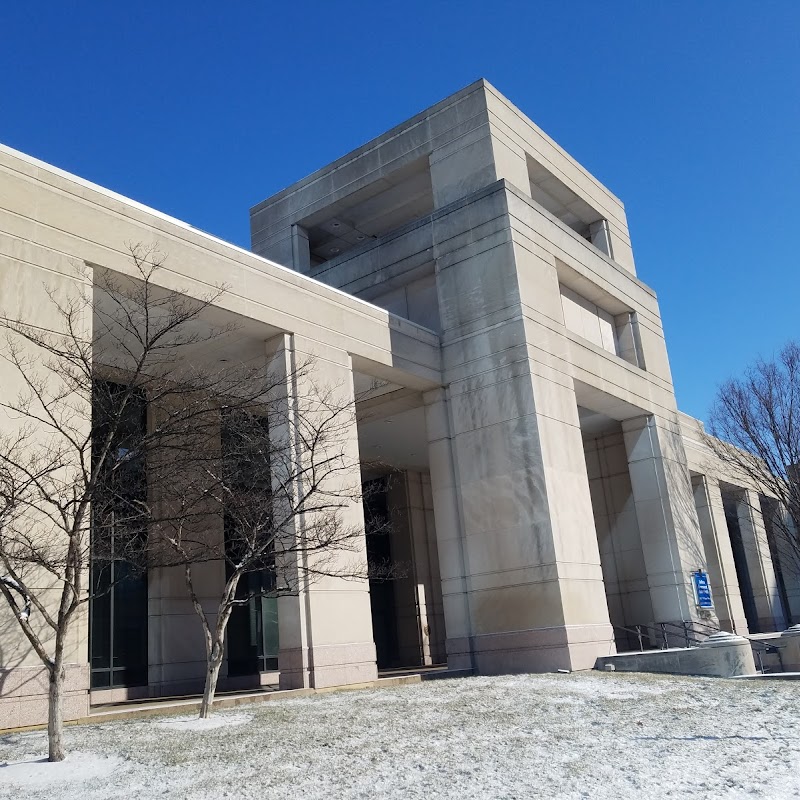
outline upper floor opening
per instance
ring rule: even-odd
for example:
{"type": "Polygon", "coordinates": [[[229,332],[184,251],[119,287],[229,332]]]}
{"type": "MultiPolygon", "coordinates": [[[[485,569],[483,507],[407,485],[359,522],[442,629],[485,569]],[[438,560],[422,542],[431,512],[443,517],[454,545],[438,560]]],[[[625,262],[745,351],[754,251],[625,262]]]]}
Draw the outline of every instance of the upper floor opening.
{"type": "Polygon", "coordinates": [[[533,200],[570,228],[611,258],[614,258],[608,223],[601,213],[561,181],[541,163],[526,153],[530,195],[533,200]]]}
{"type": "Polygon", "coordinates": [[[430,169],[427,156],[413,161],[297,223],[308,242],[309,266],[313,268],[339,256],[369,240],[378,238],[415,220],[430,214],[434,206],[430,169]]]}

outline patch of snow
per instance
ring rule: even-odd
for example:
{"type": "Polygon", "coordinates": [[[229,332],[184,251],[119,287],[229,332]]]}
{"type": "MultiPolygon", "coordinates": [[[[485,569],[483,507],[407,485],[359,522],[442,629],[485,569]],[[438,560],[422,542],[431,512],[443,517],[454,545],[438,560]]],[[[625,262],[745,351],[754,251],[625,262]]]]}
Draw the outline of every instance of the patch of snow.
{"type": "MultiPolygon", "coordinates": [[[[415,685],[280,699],[214,715],[207,723],[189,717],[117,721],[67,727],[64,740],[72,761],[80,753],[115,759],[118,768],[96,780],[54,782],[13,787],[0,766],[0,799],[16,800],[124,800],[157,797],[197,800],[228,797],[246,800],[299,795],[305,800],[402,798],[406,800],[470,800],[474,798],[555,798],[603,800],[704,797],[784,800],[800,797],[800,695],[792,682],[731,680],[617,673],[502,676],[429,681],[415,685]],[[217,726],[208,736],[193,732],[217,726]]],[[[47,751],[45,732],[0,736],[0,763],[47,751]]]]}
{"type": "Polygon", "coordinates": [[[0,765],[0,786],[10,787],[27,792],[33,788],[64,789],[65,795],[58,794],[53,796],[58,797],[71,795],[76,783],[104,778],[116,772],[124,762],[117,756],[103,756],[90,753],[74,752],[67,755],[66,759],[60,762],[49,762],[46,757],[40,758],[29,756],[23,760],[0,765]]]}
{"type": "Polygon", "coordinates": [[[627,700],[662,694],[668,690],[662,686],[627,684],[617,685],[598,676],[589,674],[584,676],[584,680],[577,682],[568,682],[564,679],[557,677],[542,676],[539,684],[566,694],[581,697],[591,697],[597,699],[608,699],[627,700]]]}
{"type": "Polygon", "coordinates": [[[252,721],[252,715],[243,713],[237,714],[222,714],[218,713],[204,719],[194,716],[186,716],[162,720],[155,723],[159,727],[177,731],[203,731],[239,725],[252,721]]]}

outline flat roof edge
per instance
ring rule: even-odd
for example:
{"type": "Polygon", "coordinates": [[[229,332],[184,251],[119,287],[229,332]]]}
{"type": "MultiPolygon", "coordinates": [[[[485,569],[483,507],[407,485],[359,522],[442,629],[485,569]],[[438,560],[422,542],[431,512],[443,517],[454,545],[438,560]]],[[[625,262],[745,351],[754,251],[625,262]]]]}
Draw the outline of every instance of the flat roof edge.
{"type": "MultiPolygon", "coordinates": [[[[417,331],[431,344],[438,343],[439,337],[437,332],[330,285],[266,258],[196,227],[184,221],[141,203],[100,185],[43,161],[0,142],[0,153],[4,154],[77,185],[95,192],[102,197],[107,198],[168,223],[209,241],[268,266],[285,274],[293,280],[306,281],[353,304],[367,307],[370,311],[387,315],[388,324],[395,329],[406,328],[410,331],[417,331]]],[[[254,268],[246,264],[242,264],[247,268],[254,268]]]]}
{"type": "Polygon", "coordinates": [[[485,78],[479,78],[466,86],[366,142],[333,161],[271,195],[250,208],[250,214],[255,213],[330,172],[346,164],[409,128],[417,124],[423,119],[446,108],[478,90],[487,88],[497,92],[485,78]]]}

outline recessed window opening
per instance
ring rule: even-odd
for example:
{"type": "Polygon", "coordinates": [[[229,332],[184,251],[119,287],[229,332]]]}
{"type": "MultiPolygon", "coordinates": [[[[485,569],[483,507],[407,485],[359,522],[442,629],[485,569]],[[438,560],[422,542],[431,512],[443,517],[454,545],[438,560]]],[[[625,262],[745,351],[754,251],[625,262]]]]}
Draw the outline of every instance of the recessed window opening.
{"type": "Polygon", "coordinates": [[[316,267],[370,241],[383,236],[433,212],[433,193],[428,158],[418,159],[362,188],[298,223],[307,232],[311,268],[316,267]]]}
{"type": "Polygon", "coordinates": [[[133,564],[130,559],[146,550],[147,532],[137,508],[147,491],[145,456],[139,444],[146,434],[147,405],[143,392],[138,392],[128,398],[121,419],[116,420],[127,387],[116,383],[96,381],[93,388],[92,432],[93,454],[99,451],[112,421],[119,423],[111,450],[113,454],[102,469],[101,478],[106,491],[99,492],[92,510],[92,557],[90,575],[92,594],[89,612],[90,684],[91,689],[144,686],[148,680],[148,589],[147,574],[141,563],[133,564]]]}
{"type": "Polygon", "coordinates": [[[560,289],[565,328],[633,365],[645,369],[645,365],[640,338],[638,318],[635,312],[627,311],[612,313],[568,286],[561,284],[560,289]]]}
{"type": "Polygon", "coordinates": [[[613,258],[612,244],[607,220],[585,200],[561,181],[544,166],[528,154],[527,161],[530,193],[533,200],[570,228],[608,256],[613,258]]]}

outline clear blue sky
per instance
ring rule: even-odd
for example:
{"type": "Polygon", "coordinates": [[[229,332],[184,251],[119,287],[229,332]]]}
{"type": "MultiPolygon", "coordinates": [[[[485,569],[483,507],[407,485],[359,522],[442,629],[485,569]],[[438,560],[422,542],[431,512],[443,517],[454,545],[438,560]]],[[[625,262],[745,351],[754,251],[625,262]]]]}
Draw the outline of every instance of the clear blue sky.
{"type": "Polygon", "coordinates": [[[704,418],[717,384],[761,353],[770,354],[786,339],[799,336],[800,258],[800,0],[733,0],[565,2],[309,2],[66,2],[6,3],[0,15],[0,141],[247,247],[249,206],[480,77],[485,77],[626,202],[639,274],[659,294],[679,404],[687,412],[704,418]]]}

